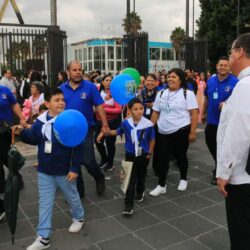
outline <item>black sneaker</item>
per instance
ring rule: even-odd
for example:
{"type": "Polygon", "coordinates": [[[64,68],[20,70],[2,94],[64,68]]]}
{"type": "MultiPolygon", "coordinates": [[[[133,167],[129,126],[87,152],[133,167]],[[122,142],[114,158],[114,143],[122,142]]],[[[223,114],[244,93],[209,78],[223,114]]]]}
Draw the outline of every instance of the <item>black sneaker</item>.
{"type": "Polygon", "coordinates": [[[138,203],[143,201],[144,200],[144,196],[145,196],[144,192],[142,193],[140,193],[136,195],[135,199],[136,203],[137,201],[138,203]]]}
{"type": "Polygon", "coordinates": [[[106,166],[107,162],[105,161],[101,161],[98,165],[98,167],[103,168],[106,166]]]}
{"type": "Polygon", "coordinates": [[[114,164],[113,166],[111,166],[107,164],[104,168],[105,173],[106,172],[110,172],[114,170],[115,168],[114,164]]]}
{"type": "Polygon", "coordinates": [[[98,181],[96,181],[96,187],[97,193],[98,195],[102,195],[104,193],[105,189],[105,180],[104,176],[98,181]]]}
{"type": "Polygon", "coordinates": [[[133,206],[131,205],[125,205],[125,207],[122,213],[123,215],[127,216],[131,216],[133,213],[133,206]]]}

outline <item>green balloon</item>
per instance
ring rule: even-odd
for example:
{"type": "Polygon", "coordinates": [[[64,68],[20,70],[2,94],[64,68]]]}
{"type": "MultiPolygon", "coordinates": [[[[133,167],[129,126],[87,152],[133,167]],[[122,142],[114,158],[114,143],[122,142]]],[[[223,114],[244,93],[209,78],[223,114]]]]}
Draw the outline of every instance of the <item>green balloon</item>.
{"type": "Polygon", "coordinates": [[[136,69],[132,68],[126,68],[120,73],[122,74],[126,74],[131,76],[135,81],[137,86],[141,85],[140,84],[140,75],[138,71],[136,69]]]}

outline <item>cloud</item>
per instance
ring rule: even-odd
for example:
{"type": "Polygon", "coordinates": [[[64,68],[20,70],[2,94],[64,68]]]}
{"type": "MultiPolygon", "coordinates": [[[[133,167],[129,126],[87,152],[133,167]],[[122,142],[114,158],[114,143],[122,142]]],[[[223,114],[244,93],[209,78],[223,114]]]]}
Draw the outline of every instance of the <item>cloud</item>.
{"type": "MultiPolygon", "coordinates": [[[[122,20],[126,14],[126,0],[57,0],[57,6],[58,14],[57,21],[62,30],[67,31],[68,42],[76,42],[85,39],[103,36],[119,36],[123,35],[122,20]]],[[[136,0],[136,11],[140,16],[142,20],[142,29],[149,33],[150,40],[159,41],[169,41],[171,32],[175,27],[180,26],[185,29],[185,0],[136,0]]],[[[16,0],[17,4],[20,10],[22,16],[26,24],[35,24],[50,25],[50,0],[16,0]]],[[[3,22],[18,23],[17,19],[10,2],[3,19],[3,22]]],[[[198,4],[199,0],[195,0],[195,20],[200,16],[200,9],[198,4]]],[[[192,1],[190,1],[190,25],[192,20],[192,1]]],[[[133,8],[133,0],[131,0],[131,12],[133,8]]],[[[0,7],[4,1],[0,0],[0,7]]],[[[190,33],[191,35],[192,26],[190,26],[190,33]]]]}

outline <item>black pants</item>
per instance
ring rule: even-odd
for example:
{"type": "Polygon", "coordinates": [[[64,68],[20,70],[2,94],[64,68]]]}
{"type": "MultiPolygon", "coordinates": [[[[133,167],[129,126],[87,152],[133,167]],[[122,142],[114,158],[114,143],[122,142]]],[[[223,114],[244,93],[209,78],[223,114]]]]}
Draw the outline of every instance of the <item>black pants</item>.
{"type": "Polygon", "coordinates": [[[218,125],[207,124],[206,128],[205,129],[205,140],[208,148],[215,162],[215,169],[213,171],[214,177],[216,174],[217,156],[217,140],[216,142],[217,135],[218,125]]]}
{"type": "MultiPolygon", "coordinates": [[[[98,182],[103,179],[104,179],[104,176],[97,164],[96,162],[94,148],[94,141],[93,136],[94,130],[93,128],[89,128],[88,133],[82,145],[82,149],[83,155],[82,164],[86,166],[88,173],[93,176],[96,182],[98,182]]],[[[84,192],[84,185],[81,168],[79,168],[78,173],[77,184],[77,188],[79,192],[84,192]]]]}
{"type": "Polygon", "coordinates": [[[231,250],[250,250],[250,184],[244,184],[240,185],[227,185],[228,197],[224,200],[226,200],[226,207],[228,227],[230,237],[231,245],[231,250]]]}
{"type": "Polygon", "coordinates": [[[187,152],[189,144],[189,140],[190,126],[187,126],[180,129],[174,133],[165,135],[159,133],[158,138],[158,158],[161,159],[157,161],[157,164],[159,172],[159,177],[158,184],[163,187],[164,187],[166,182],[166,178],[169,168],[169,163],[171,155],[174,154],[176,158],[178,167],[179,167],[181,178],[182,179],[186,180],[187,176],[188,165],[187,152]]]}
{"type": "Polygon", "coordinates": [[[157,161],[159,160],[159,134],[157,125],[154,127],[155,131],[155,144],[153,152],[152,167],[156,176],[159,176],[159,172],[158,165],[157,161]]]}
{"type": "MultiPolygon", "coordinates": [[[[116,149],[115,144],[116,140],[116,136],[108,136],[100,143],[99,143],[96,141],[97,137],[101,131],[102,123],[98,121],[96,124],[95,131],[95,144],[98,151],[101,157],[101,161],[103,162],[107,162],[108,164],[108,166],[112,167],[114,162],[114,158],[116,149]],[[104,140],[106,144],[106,148],[105,149],[104,140]]],[[[111,130],[114,130],[118,128],[121,124],[121,118],[120,115],[117,119],[109,121],[108,123],[111,130]]]]}
{"type": "Polygon", "coordinates": [[[131,176],[127,191],[126,190],[125,204],[134,205],[135,191],[137,194],[141,194],[144,192],[145,188],[145,183],[147,172],[147,168],[149,161],[146,157],[146,155],[142,155],[137,157],[128,153],[126,153],[125,160],[133,162],[131,176]]]}

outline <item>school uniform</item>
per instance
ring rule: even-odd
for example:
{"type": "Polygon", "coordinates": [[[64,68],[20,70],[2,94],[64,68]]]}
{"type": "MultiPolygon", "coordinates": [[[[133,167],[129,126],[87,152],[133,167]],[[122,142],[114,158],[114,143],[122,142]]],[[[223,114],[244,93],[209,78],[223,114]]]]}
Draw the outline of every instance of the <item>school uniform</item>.
{"type": "Polygon", "coordinates": [[[155,139],[155,135],[154,128],[152,122],[147,119],[142,117],[140,121],[136,126],[133,121],[132,116],[122,122],[121,127],[117,129],[117,135],[125,134],[125,160],[130,161],[134,163],[132,169],[130,181],[127,191],[126,190],[125,204],[133,208],[134,204],[135,194],[142,195],[145,189],[145,180],[147,173],[147,166],[149,161],[146,157],[149,152],[149,147],[150,141],[155,139]]]}

